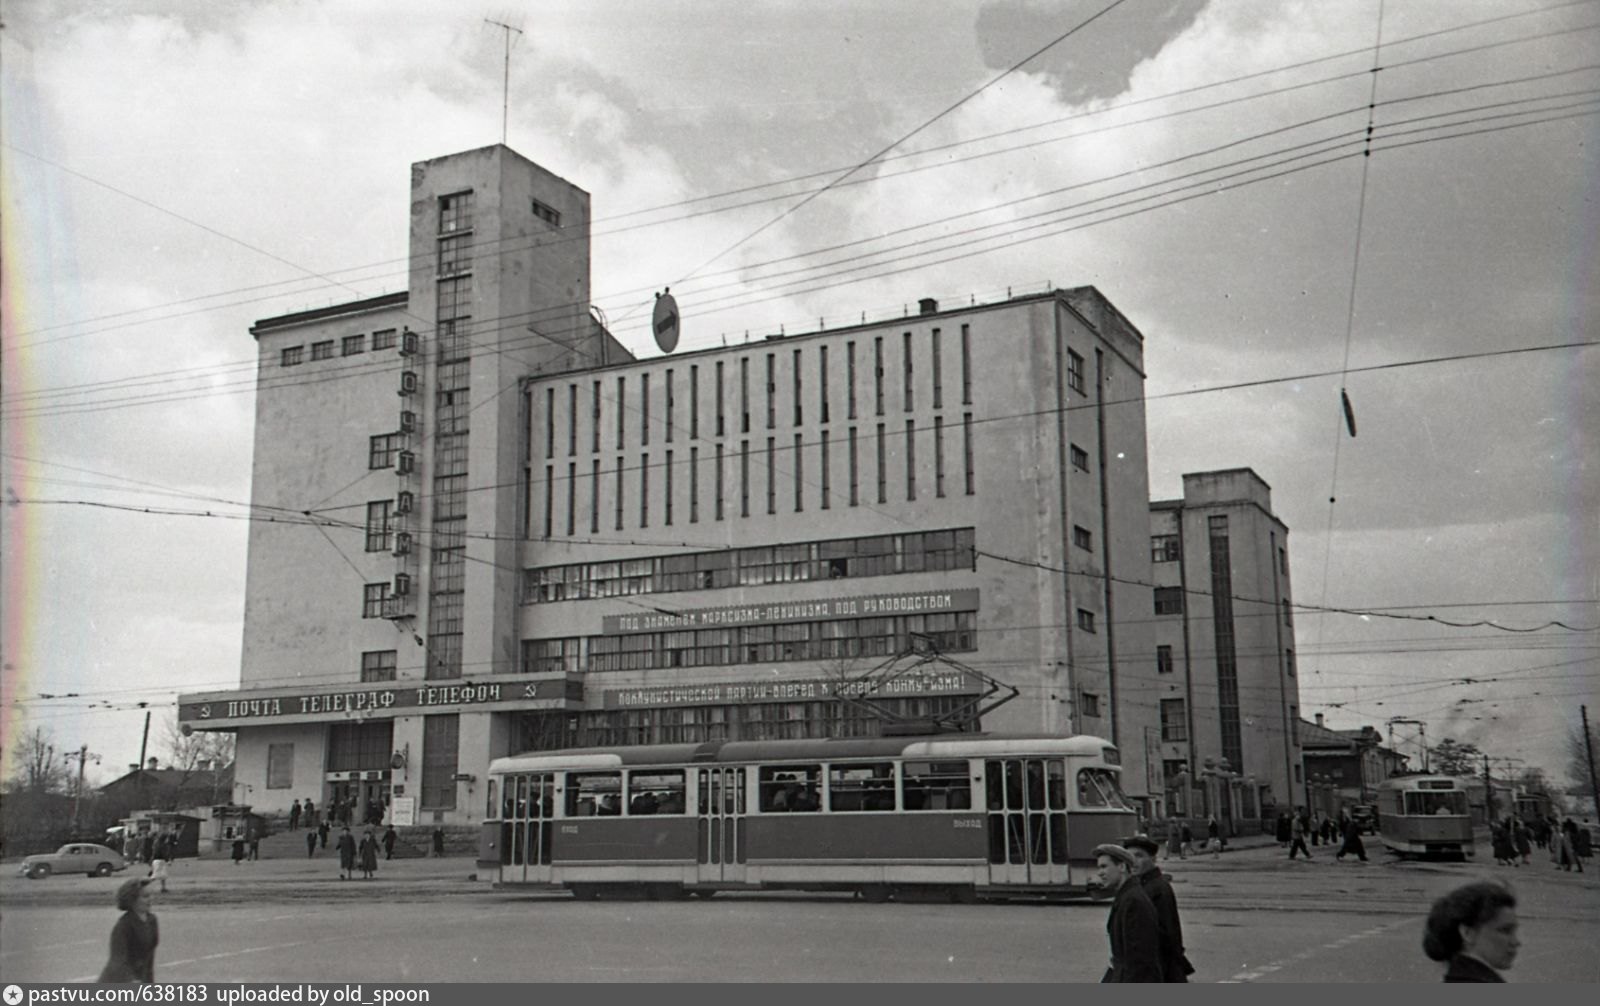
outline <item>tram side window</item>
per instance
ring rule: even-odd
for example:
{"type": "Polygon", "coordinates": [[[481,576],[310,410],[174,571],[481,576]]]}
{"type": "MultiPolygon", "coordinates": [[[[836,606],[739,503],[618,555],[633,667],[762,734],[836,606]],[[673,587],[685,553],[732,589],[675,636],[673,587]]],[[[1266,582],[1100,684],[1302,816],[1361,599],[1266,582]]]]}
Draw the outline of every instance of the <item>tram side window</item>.
{"type": "Polygon", "coordinates": [[[1078,771],[1078,793],[1079,805],[1083,807],[1101,807],[1124,810],[1131,810],[1119,787],[1115,774],[1104,768],[1085,768],[1078,771]]]}
{"type": "Polygon", "coordinates": [[[971,783],[966,762],[908,762],[903,764],[902,791],[902,804],[905,810],[966,810],[972,808],[971,783]]]}
{"type": "Polygon", "coordinates": [[[888,762],[867,764],[831,764],[829,771],[829,810],[839,812],[894,810],[895,805],[893,764],[888,762]]]}
{"type": "Polygon", "coordinates": [[[613,816],[621,814],[621,772],[616,772],[602,773],[571,773],[567,779],[565,814],[570,817],[613,816]]]}
{"type": "Polygon", "coordinates": [[[1405,811],[1408,816],[1424,816],[1467,815],[1466,794],[1459,791],[1447,792],[1409,792],[1405,794],[1405,811]]]}
{"type": "Polygon", "coordinates": [[[647,772],[631,772],[628,781],[628,814],[632,816],[685,813],[686,808],[684,770],[674,770],[647,772]]]}
{"type": "Polygon", "coordinates": [[[820,793],[821,765],[805,766],[765,766],[759,769],[759,798],[761,812],[779,812],[816,811],[821,809],[820,793]]]}

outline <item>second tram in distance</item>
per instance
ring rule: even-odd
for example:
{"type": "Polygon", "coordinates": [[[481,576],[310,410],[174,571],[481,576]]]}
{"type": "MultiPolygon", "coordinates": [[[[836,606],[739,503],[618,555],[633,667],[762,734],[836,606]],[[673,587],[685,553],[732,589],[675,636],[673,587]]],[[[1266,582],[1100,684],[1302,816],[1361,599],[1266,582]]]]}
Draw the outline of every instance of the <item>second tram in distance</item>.
{"type": "Polygon", "coordinates": [[[661,898],[757,890],[853,891],[876,902],[901,893],[938,893],[959,900],[1012,896],[1085,897],[1096,844],[1123,839],[1136,829],[1136,814],[1121,792],[1118,750],[1101,738],[945,734],[936,736],[717,742],[532,753],[496,759],[489,768],[488,811],[480,842],[479,875],[506,887],[564,888],[583,899],[608,893],[661,898]]]}
{"type": "Polygon", "coordinates": [[[1456,778],[1445,776],[1403,776],[1387,779],[1379,785],[1377,801],[1380,839],[1388,849],[1402,856],[1458,856],[1469,859],[1475,855],[1473,827],[1468,808],[1467,793],[1456,778]]]}

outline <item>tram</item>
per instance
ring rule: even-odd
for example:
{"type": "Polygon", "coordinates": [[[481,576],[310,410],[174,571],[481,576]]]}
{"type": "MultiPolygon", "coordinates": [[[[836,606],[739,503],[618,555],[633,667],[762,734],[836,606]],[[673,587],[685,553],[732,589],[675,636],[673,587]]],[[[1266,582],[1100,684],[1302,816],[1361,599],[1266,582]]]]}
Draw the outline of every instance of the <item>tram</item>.
{"type": "Polygon", "coordinates": [[[657,899],[753,890],[852,891],[872,902],[916,895],[963,901],[1009,897],[1079,898],[1087,896],[1095,846],[1134,833],[1137,814],[1121,792],[1119,750],[1102,738],[945,734],[928,736],[718,742],[528,753],[493,760],[488,771],[488,810],[480,838],[479,875],[502,888],[564,889],[585,900],[607,895],[657,899]]]}
{"type": "Polygon", "coordinates": [[[1475,854],[1472,822],[1469,813],[1467,793],[1457,779],[1445,776],[1403,776],[1382,781],[1378,789],[1379,838],[1387,848],[1402,856],[1457,856],[1471,859],[1475,854]]]}

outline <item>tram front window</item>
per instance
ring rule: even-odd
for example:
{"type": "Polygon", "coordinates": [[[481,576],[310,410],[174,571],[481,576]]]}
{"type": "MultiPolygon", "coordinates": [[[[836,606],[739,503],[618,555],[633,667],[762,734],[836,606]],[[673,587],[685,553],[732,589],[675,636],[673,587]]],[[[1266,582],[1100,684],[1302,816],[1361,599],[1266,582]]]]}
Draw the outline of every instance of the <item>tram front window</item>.
{"type": "Polygon", "coordinates": [[[1115,773],[1103,768],[1083,768],[1078,773],[1078,787],[1079,805],[1083,807],[1125,810],[1132,810],[1121,790],[1115,773]]]}
{"type": "Polygon", "coordinates": [[[1425,791],[1405,793],[1405,808],[1407,816],[1463,816],[1467,815],[1466,794],[1460,791],[1436,792],[1425,791]]]}

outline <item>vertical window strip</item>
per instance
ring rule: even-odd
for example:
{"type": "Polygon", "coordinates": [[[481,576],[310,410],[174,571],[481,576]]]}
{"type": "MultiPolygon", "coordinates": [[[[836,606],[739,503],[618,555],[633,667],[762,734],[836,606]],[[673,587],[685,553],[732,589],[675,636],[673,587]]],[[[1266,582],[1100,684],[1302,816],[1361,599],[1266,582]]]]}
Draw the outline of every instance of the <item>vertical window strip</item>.
{"type": "Polygon", "coordinates": [[[615,494],[615,530],[623,530],[624,523],[625,477],[625,461],[623,455],[618,455],[616,459],[615,494]]]}
{"type": "Polygon", "coordinates": [[[715,447],[715,488],[714,519],[719,521],[724,519],[725,515],[724,504],[725,465],[724,446],[719,442],[715,447]]]}
{"type": "Polygon", "coordinates": [[[880,336],[874,338],[874,387],[875,415],[880,416],[884,415],[883,392],[883,340],[880,336]]]}
{"type": "Polygon", "coordinates": [[[906,467],[907,501],[914,501],[916,497],[915,444],[915,421],[909,418],[906,422],[906,435],[905,452],[906,467]]]}
{"type": "Polygon", "coordinates": [[[965,494],[969,496],[975,495],[975,477],[972,432],[972,413],[963,413],[963,441],[965,484],[965,494]]]}
{"type": "Polygon", "coordinates": [[[665,443],[672,443],[674,431],[674,369],[667,368],[664,379],[665,383],[664,391],[665,399],[665,443]]]}
{"type": "Polygon", "coordinates": [[[690,365],[690,440],[698,439],[699,384],[698,379],[698,365],[690,365]]]}
{"type": "Polygon", "coordinates": [[[599,458],[594,458],[592,462],[591,485],[590,530],[591,534],[599,534],[599,507],[601,474],[600,470],[601,464],[599,458]]]}
{"type": "Polygon", "coordinates": [[[853,426],[848,428],[848,460],[849,482],[849,505],[853,507],[859,505],[858,450],[858,437],[857,428],[853,426]]]}
{"type": "Polygon", "coordinates": [[[801,426],[803,422],[803,390],[801,350],[797,349],[793,351],[793,404],[794,426],[801,426]]]}
{"type": "Polygon", "coordinates": [[[554,403],[555,391],[554,387],[547,388],[545,425],[546,429],[546,458],[553,457],[554,453],[555,432],[554,423],[554,403]]]}
{"type": "Polygon", "coordinates": [[[749,415],[748,377],[749,362],[748,357],[741,357],[740,362],[740,383],[741,433],[748,433],[750,428],[749,415]]]}
{"type": "Polygon", "coordinates": [[[592,390],[593,399],[592,404],[592,452],[597,453],[601,450],[601,423],[602,417],[601,394],[601,381],[593,381],[592,390]]]}
{"type": "Polygon", "coordinates": [[[749,452],[747,440],[740,440],[740,481],[741,503],[741,517],[749,517],[749,452]]]}
{"type": "Polygon", "coordinates": [[[691,446],[689,467],[690,481],[690,523],[697,523],[699,518],[698,505],[698,447],[691,446]]]}
{"type": "Polygon", "coordinates": [[[552,537],[553,529],[554,486],[553,484],[554,472],[553,466],[547,465],[545,469],[545,508],[543,530],[543,538],[548,539],[552,537]]]}
{"type": "Polygon", "coordinates": [[[767,486],[767,514],[775,514],[776,510],[775,501],[776,497],[775,462],[775,437],[767,437],[766,450],[767,486]]]}
{"type": "Polygon", "coordinates": [[[576,516],[575,511],[576,499],[575,495],[576,489],[576,462],[569,462],[567,480],[567,516],[566,535],[570,538],[575,536],[576,530],[575,522],[576,516]]]}
{"type": "Polygon", "coordinates": [[[641,445],[648,446],[650,433],[649,419],[650,401],[650,376],[647,372],[640,376],[640,396],[641,400],[640,415],[641,445]]]}
{"type": "Polygon", "coordinates": [[[824,344],[819,347],[819,413],[820,421],[826,424],[829,420],[828,368],[827,363],[828,346],[824,344]]]}
{"type": "Polygon", "coordinates": [[[673,522],[673,468],[674,452],[670,450],[665,450],[664,479],[664,524],[669,527],[673,522]]]}
{"type": "Polygon", "coordinates": [[[616,449],[623,449],[625,441],[625,376],[618,376],[617,381],[616,406],[617,415],[616,432],[616,449]]]}
{"type": "Polygon", "coordinates": [[[847,419],[854,421],[857,417],[856,374],[856,343],[850,340],[847,345],[847,419]]]}
{"type": "Polygon", "coordinates": [[[722,361],[717,361],[715,372],[716,379],[715,402],[715,435],[719,437],[725,435],[724,379],[724,365],[722,361]]]}
{"type": "Polygon", "coordinates": [[[770,430],[775,428],[775,354],[767,352],[765,364],[766,424],[766,428],[770,430]]]}
{"type": "Polygon", "coordinates": [[[934,420],[936,498],[943,498],[945,494],[944,481],[945,476],[943,422],[942,417],[936,416],[934,420]]]}
{"type": "Polygon", "coordinates": [[[970,325],[964,323],[961,328],[962,402],[965,406],[972,404],[971,389],[970,325]]]}
{"type": "Polygon", "coordinates": [[[830,497],[830,478],[829,435],[827,430],[821,431],[820,450],[821,477],[820,508],[826,510],[831,508],[830,497]]]}
{"type": "Polygon", "coordinates": [[[577,439],[577,386],[574,382],[569,387],[568,434],[569,448],[568,452],[569,456],[575,456],[577,439]]]}
{"type": "Polygon", "coordinates": [[[796,432],[794,440],[793,476],[795,512],[803,512],[803,491],[804,487],[803,470],[803,447],[802,434],[796,432]]]}
{"type": "Polygon", "coordinates": [[[885,425],[879,422],[876,426],[877,494],[877,502],[881,504],[887,502],[886,491],[886,468],[885,425]]]}
{"type": "Polygon", "coordinates": [[[913,342],[913,333],[908,331],[903,334],[903,368],[904,374],[903,383],[904,410],[908,412],[913,411],[914,407],[913,342]]]}
{"type": "Polygon", "coordinates": [[[932,402],[934,409],[942,408],[942,371],[941,348],[941,334],[940,329],[934,328],[931,333],[932,402]]]}
{"type": "Polygon", "coordinates": [[[639,526],[643,528],[649,526],[649,475],[650,461],[648,452],[641,455],[639,475],[640,497],[640,521],[639,526]]]}

